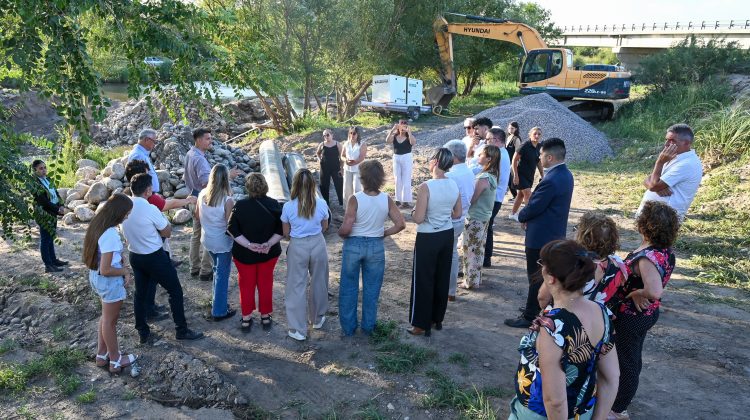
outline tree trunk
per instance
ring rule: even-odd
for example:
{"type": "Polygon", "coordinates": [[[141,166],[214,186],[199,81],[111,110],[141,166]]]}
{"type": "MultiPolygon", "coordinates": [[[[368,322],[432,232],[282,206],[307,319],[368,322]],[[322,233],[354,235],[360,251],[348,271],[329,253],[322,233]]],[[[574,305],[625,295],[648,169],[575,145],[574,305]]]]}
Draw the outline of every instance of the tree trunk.
{"type": "Polygon", "coordinates": [[[256,94],[260,100],[261,104],[264,109],[266,113],[271,119],[275,130],[279,132],[283,132],[282,126],[276,113],[268,104],[266,100],[266,97],[262,94],[260,89],[256,86],[250,86],[251,88],[256,94]]]}
{"type": "Polygon", "coordinates": [[[343,110],[339,109],[338,121],[344,121],[352,117],[356,114],[357,109],[357,105],[361,96],[365,93],[367,89],[371,84],[371,78],[361,82],[354,95],[350,99],[345,101],[343,110]]]}

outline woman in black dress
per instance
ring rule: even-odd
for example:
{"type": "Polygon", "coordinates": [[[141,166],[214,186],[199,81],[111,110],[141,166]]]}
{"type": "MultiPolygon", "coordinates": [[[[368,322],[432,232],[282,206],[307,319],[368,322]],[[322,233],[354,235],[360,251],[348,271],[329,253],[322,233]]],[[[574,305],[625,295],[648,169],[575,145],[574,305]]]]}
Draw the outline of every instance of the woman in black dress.
{"type": "MultiPolygon", "coordinates": [[[[513,160],[516,150],[520,150],[522,145],[522,141],[519,136],[520,129],[518,124],[516,121],[512,121],[508,124],[507,131],[506,150],[511,161],[513,160]]],[[[508,188],[514,200],[517,195],[517,191],[513,183],[513,179],[511,176],[509,179],[508,188]]]]}
{"type": "Polygon", "coordinates": [[[339,204],[343,207],[343,184],[342,171],[343,163],[340,158],[342,151],[342,147],[340,143],[334,140],[332,131],[328,129],[323,131],[323,140],[318,147],[316,153],[321,165],[320,182],[320,188],[322,197],[330,207],[329,197],[330,183],[332,178],[339,204]]]}
{"type": "Polygon", "coordinates": [[[531,194],[531,190],[534,180],[534,170],[537,169],[540,175],[540,180],[543,176],[543,169],[540,159],[540,142],[542,133],[540,127],[533,127],[529,132],[529,140],[523,143],[520,149],[516,152],[512,162],[512,174],[513,184],[518,191],[518,197],[515,201],[511,212],[508,217],[513,220],[518,220],[518,214],[521,204],[528,201],[531,194]]]}

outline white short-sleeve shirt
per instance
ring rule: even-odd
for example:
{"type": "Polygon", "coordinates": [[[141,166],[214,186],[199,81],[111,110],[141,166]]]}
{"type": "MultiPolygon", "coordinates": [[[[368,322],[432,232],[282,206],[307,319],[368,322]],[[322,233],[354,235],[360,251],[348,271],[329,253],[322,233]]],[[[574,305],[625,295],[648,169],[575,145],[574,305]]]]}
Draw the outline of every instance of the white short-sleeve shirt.
{"type": "Polygon", "coordinates": [[[322,227],[321,222],[328,217],[328,207],[325,201],[320,198],[316,198],[316,207],[312,218],[308,219],[304,218],[298,214],[298,200],[294,199],[284,204],[282,209],[281,220],[282,222],[290,224],[290,237],[295,238],[302,238],[315,235],[322,233],[322,227]]]}
{"type": "Polygon", "coordinates": [[[464,221],[470,207],[471,199],[474,193],[475,181],[475,176],[471,169],[464,163],[457,164],[454,164],[446,174],[446,177],[453,180],[457,186],[461,197],[462,213],[458,219],[453,219],[453,222],[464,221]]]}
{"type": "Polygon", "coordinates": [[[670,196],[663,197],[652,191],[646,190],[637,213],[638,215],[647,201],[659,201],[664,202],[675,209],[680,220],[683,220],[698,190],[702,177],[702,163],[694,150],[689,151],[679,154],[674,158],[663,166],[662,173],[660,178],[673,191],[670,196]]]}
{"type": "Polygon", "coordinates": [[[123,244],[119,234],[115,227],[111,227],[105,230],[98,240],[98,249],[100,257],[104,253],[112,252],[112,256],[111,267],[116,268],[122,268],[122,256],[123,244]]]}
{"type": "Polygon", "coordinates": [[[165,228],[169,223],[156,206],[151,205],[146,199],[139,197],[133,197],[133,207],[129,216],[122,224],[123,232],[128,242],[128,248],[130,252],[144,255],[153,253],[160,249],[163,245],[162,238],[159,231],[165,228]]]}

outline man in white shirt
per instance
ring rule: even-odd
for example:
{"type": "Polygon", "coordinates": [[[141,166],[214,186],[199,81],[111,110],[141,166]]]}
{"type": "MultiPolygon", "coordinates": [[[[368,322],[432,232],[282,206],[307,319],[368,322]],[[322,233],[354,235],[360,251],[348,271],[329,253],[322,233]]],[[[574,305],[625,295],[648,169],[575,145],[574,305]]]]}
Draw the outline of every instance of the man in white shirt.
{"type": "Polygon", "coordinates": [[[459,238],[464,229],[464,222],[470,206],[470,200],[474,193],[474,174],[465,162],[466,160],[466,147],[462,140],[452,140],[443,145],[453,154],[453,165],[445,176],[457,183],[461,200],[462,209],[462,213],[460,217],[452,220],[454,232],[454,237],[452,261],[448,297],[448,301],[455,301],[459,268],[459,263],[458,248],[459,238]]]}
{"type": "Polygon", "coordinates": [[[477,163],[480,149],[484,146],[487,133],[492,126],[492,122],[489,118],[481,117],[474,120],[472,124],[474,137],[470,145],[467,150],[467,162],[468,166],[475,166],[477,163]]]}
{"type": "Polygon", "coordinates": [[[134,273],[135,291],[134,303],[135,325],[142,344],[152,341],[150,330],[146,319],[149,307],[148,291],[150,283],[156,282],[167,290],[172,315],[176,328],[176,339],[181,340],[192,340],[202,338],[203,334],[189,329],[184,315],[183,292],[176,271],[162,245],[162,238],[171,237],[171,225],[158,209],[147,201],[152,192],[152,177],[148,174],[144,173],[133,176],[130,187],[133,197],[133,208],[129,216],[122,224],[122,229],[128,243],[130,265],[134,273]]]}
{"type": "Polygon", "coordinates": [[[465,146],[467,155],[473,144],[474,138],[474,129],[473,125],[475,118],[470,117],[465,119],[463,124],[465,132],[465,135],[462,140],[465,146]]]}
{"type": "Polygon", "coordinates": [[[675,209],[682,223],[699,187],[702,177],[702,163],[693,148],[694,135],[692,130],[687,124],[675,124],[667,129],[664,148],[657,158],[653,171],[644,181],[643,185],[647,188],[636,215],[640,213],[646,201],[659,201],[664,202],[675,209]]]}

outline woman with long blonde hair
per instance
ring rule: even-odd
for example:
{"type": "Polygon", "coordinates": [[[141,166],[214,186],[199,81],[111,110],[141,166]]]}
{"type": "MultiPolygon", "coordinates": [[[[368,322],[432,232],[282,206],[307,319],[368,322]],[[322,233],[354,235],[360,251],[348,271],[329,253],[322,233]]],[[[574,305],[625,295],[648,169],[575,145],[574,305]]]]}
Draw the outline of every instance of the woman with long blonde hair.
{"type": "Polygon", "coordinates": [[[470,207],[466,219],[463,244],[465,281],[459,287],[468,289],[481,284],[481,268],[484,260],[485,244],[487,236],[487,229],[494,205],[495,195],[499,180],[500,160],[500,149],[494,145],[486,145],[481,151],[478,158],[478,162],[482,169],[475,179],[474,192],[470,201],[470,207]]]}
{"type": "Polygon", "coordinates": [[[531,195],[531,188],[534,182],[534,170],[537,169],[539,173],[540,179],[544,176],[544,171],[540,159],[540,147],[542,132],[540,127],[533,127],[529,132],[529,140],[523,143],[519,151],[517,149],[512,162],[512,174],[513,184],[516,188],[518,193],[512,209],[509,218],[517,221],[521,203],[527,203],[531,195]]]}
{"type": "Polygon", "coordinates": [[[110,372],[119,373],[124,368],[132,365],[136,358],[133,354],[121,353],[119,349],[116,328],[122,304],[126,297],[126,288],[130,283],[131,279],[129,270],[123,266],[122,252],[123,244],[116,227],[126,219],[133,206],[133,202],[128,196],[119,193],[111,196],[91,221],[87,229],[83,245],[82,260],[89,269],[89,281],[92,288],[101,298],[102,313],[98,326],[96,365],[103,368],[108,367],[110,372]]]}
{"type": "Polygon", "coordinates": [[[285,293],[285,304],[289,328],[288,335],[299,342],[306,339],[308,322],[312,324],[314,329],[322,328],[326,319],[325,314],[328,309],[328,256],[323,232],[328,228],[328,207],[323,199],[316,197],[316,182],[311,172],[307,169],[300,169],[294,174],[291,191],[291,200],[283,205],[281,217],[283,236],[290,239],[287,249],[287,279],[285,293]],[[308,279],[310,284],[310,306],[308,307],[307,291],[308,279]]]}
{"type": "Polygon", "coordinates": [[[231,253],[233,241],[232,237],[226,234],[228,221],[234,205],[229,178],[229,170],[225,165],[217,164],[212,169],[210,173],[207,187],[201,191],[198,197],[198,205],[195,211],[201,225],[201,242],[211,257],[213,264],[213,297],[211,314],[216,321],[233,317],[237,310],[231,308],[228,303],[228,287],[232,256],[231,253]]]}

